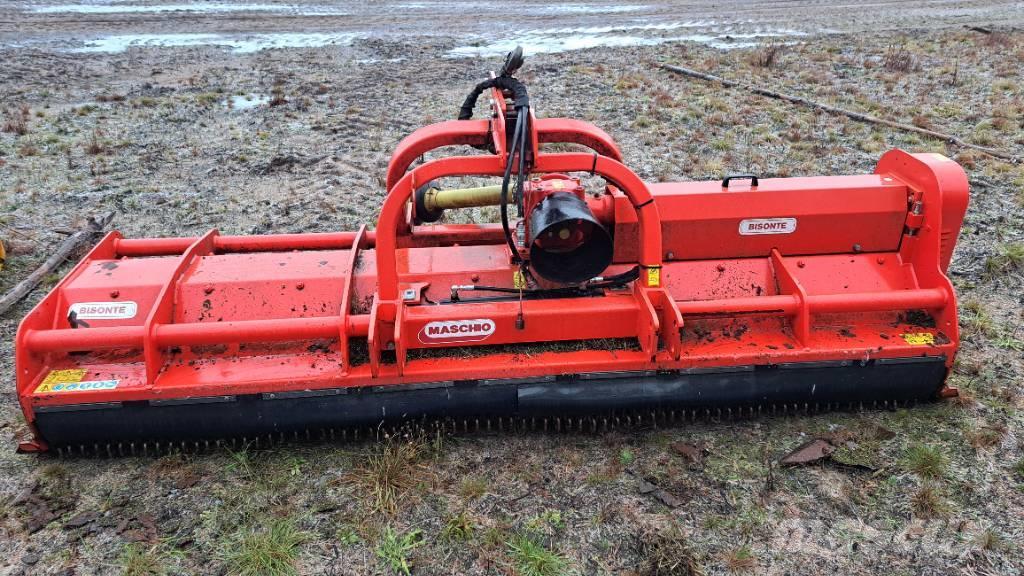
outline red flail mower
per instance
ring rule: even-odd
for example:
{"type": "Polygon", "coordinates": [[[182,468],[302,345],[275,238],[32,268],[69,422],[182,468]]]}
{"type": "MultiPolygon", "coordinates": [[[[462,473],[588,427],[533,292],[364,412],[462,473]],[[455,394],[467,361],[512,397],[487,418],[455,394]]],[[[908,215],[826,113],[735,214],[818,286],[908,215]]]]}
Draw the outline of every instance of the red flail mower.
{"type": "Polygon", "coordinates": [[[590,429],[619,422],[644,423],[683,416],[742,414],[912,402],[956,394],[944,384],[959,344],[955,291],[946,274],[968,200],[968,182],[960,165],[938,154],[911,154],[896,149],[883,155],[873,174],[760,179],[744,174],[710,182],[646,183],[627,167],[615,142],[602,130],[584,121],[534,117],[525,86],[512,76],[523,60],[517,50],[501,71],[472,90],[458,118],[419,129],[400,142],[387,170],[387,193],[374,231],[227,237],[214,230],[195,238],[126,239],[116,232],[107,235],[22,322],[17,337],[17,393],[33,436],[20,444],[23,451],[107,451],[204,446],[219,440],[338,434],[413,421],[462,427],[590,429]],[[502,223],[473,225],[435,224],[447,210],[497,206],[502,223]],[[443,190],[440,180],[463,176],[500,178],[499,185],[443,190]],[[449,146],[473,147],[472,154],[414,160],[449,146]],[[489,93],[491,112],[486,119],[471,119],[475,101],[489,93]]]}

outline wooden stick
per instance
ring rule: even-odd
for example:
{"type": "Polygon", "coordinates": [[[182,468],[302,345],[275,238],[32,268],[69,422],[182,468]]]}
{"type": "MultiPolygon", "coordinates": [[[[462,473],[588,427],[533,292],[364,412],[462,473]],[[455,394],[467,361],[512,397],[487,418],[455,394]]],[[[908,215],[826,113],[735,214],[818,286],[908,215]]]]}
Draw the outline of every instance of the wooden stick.
{"type": "Polygon", "coordinates": [[[64,240],[53,254],[40,266],[27,277],[12,288],[0,300],[0,315],[2,315],[30,292],[42,281],[44,277],[51,273],[79,248],[90,240],[107,226],[114,216],[113,211],[97,217],[92,217],[84,227],[64,240]]]}
{"type": "Polygon", "coordinates": [[[817,109],[833,114],[846,116],[858,121],[886,126],[935,138],[966,148],[977,150],[996,158],[1014,163],[1020,162],[1020,158],[1004,151],[986,147],[967,142],[955,136],[907,124],[900,123],[828,105],[793,95],[778,92],[752,85],[745,84],[688,68],[665,64],[660,64],[661,68],[674,73],[711,82],[717,82],[727,87],[744,89],[752,93],[817,109]]]}

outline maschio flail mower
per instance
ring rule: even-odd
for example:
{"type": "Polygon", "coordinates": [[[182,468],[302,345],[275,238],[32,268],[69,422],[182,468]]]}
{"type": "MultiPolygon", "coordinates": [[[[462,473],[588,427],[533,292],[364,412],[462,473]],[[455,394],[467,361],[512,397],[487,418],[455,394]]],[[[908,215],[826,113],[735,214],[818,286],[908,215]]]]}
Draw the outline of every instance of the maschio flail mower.
{"type": "Polygon", "coordinates": [[[512,76],[523,60],[517,51],[499,73],[474,88],[456,119],[421,128],[401,141],[385,176],[387,191],[375,230],[255,236],[204,235],[192,238],[129,239],[109,233],[24,320],[17,335],[17,392],[33,436],[21,442],[22,451],[73,450],[125,453],[131,450],[204,446],[224,438],[255,440],[364,430],[413,421],[464,427],[577,429],[682,416],[742,414],[912,402],[956,394],[944,384],[959,344],[955,291],[946,274],[968,201],[968,180],[958,164],[938,154],[910,154],[896,149],[883,155],[873,174],[760,179],[746,174],[708,182],[646,183],[627,167],[615,142],[602,129],[578,120],[534,117],[525,86],[512,76]],[[495,205],[502,223],[470,225],[435,224],[447,210],[495,205]],[[442,189],[442,179],[467,176],[500,178],[500,185],[442,189]],[[477,148],[469,154],[414,161],[449,145],[477,148]],[[471,119],[479,95],[491,96],[488,118],[471,119]],[[606,185],[589,191],[575,175],[600,177],[606,185]]]}

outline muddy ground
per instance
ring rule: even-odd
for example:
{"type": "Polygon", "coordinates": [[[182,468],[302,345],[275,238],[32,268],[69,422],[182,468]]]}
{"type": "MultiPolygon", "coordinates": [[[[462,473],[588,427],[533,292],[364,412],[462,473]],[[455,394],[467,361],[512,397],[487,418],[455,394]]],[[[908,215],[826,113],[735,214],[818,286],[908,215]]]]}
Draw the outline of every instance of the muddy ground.
{"type": "MultiPolygon", "coordinates": [[[[530,57],[524,74],[539,115],[590,119],[616,137],[630,166],[648,180],[712,179],[732,171],[787,176],[869,172],[888,148],[941,152],[962,162],[972,180],[972,202],[950,273],[959,290],[965,338],[952,383],[961,388],[961,398],[911,409],[688,424],[667,429],[600,434],[400,438],[381,444],[284,445],[278,448],[115,460],[64,460],[14,454],[13,447],[24,431],[13,391],[13,340],[18,319],[46,292],[43,285],[0,320],[0,536],[0,574],[401,574],[404,560],[415,574],[1020,574],[1024,567],[1024,394],[1024,305],[1024,166],[932,140],[670,75],[653,64],[670,62],[751,81],[846,108],[945,131],[976,143],[1024,156],[1024,34],[1007,28],[988,34],[964,29],[955,18],[935,28],[793,37],[765,67],[770,45],[728,50],[693,42],[583,50],[530,57]],[[820,435],[841,446],[834,463],[783,469],[776,461],[798,444],[820,435]]],[[[215,227],[227,234],[344,230],[375,221],[388,155],[402,137],[425,123],[451,118],[465,91],[498,61],[438,57],[460,43],[445,37],[359,39],[347,46],[237,53],[212,46],[141,48],[113,54],[79,54],[39,48],[1,49],[0,231],[17,250],[0,274],[0,291],[10,288],[41,262],[86,215],[116,210],[115,226],[129,236],[194,235],[215,227]]]]}

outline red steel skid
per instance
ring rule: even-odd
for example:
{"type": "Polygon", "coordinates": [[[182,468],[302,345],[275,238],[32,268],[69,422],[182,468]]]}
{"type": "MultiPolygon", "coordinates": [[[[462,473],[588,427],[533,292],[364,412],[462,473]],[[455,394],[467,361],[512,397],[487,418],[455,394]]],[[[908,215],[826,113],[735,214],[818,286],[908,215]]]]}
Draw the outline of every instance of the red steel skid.
{"type": "MultiPolygon", "coordinates": [[[[127,240],[115,232],[105,237],[21,323],[16,341],[17,391],[30,425],[34,406],[256,393],[323,387],[382,385],[481,378],[525,377],[592,372],[720,367],[733,365],[942,355],[951,363],[958,344],[955,296],[945,272],[967,202],[967,180],[959,165],[938,155],[889,152],[879,162],[876,182],[857,182],[871,192],[881,187],[909,198],[903,232],[896,243],[862,254],[816,250],[815,230],[801,240],[746,258],[668,259],[661,274],[643,275],[631,290],[610,290],[602,297],[418,306],[427,293],[442,297],[446,287],[479,276],[482,283],[510,282],[513,266],[500,229],[489,226],[411,226],[407,204],[415,188],[438,177],[503,174],[506,157],[503,113],[488,121],[445,122],[416,131],[400,144],[388,169],[388,193],[375,231],[247,237],[218,235],[214,230],[200,238],[127,240]],[[636,337],[640,350],[589,350],[533,355],[529,364],[503,353],[458,359],[407,358],[410,349],[443,346],[476,346],[476,342],[423,343],[419,336],[429,323],[485,318],[496,326],[484,345],[636,337]],[[109,293],[111,298],[134,299],[146,313],[144,320],[98,321],[90,328],[71,329],[65,315],[70,304],[109,293]],[[123,377],[124,388],[58,394],[34,392],[49,370],[84,367],[97,378],[123,377]],[[925,309],[935,321],[936,342],[923,348],[885,334],[918,329],[892,312],[925,309]],[[214,279],[208,290],[233,309],[224,320],[195,321],[195,275],[214,279]],[[491,142],[495,155],[441,158],[407,171],[413,159],[438,147],[491,142]],[[713,326],[742,317],[748,332],[731,339],[701,340],[690,327],[713,326]],[[87,271],[104,264],[133,264],[145,271],[129,280],[108,280],[87,271]],[[224,273],[212,259],[248,254],[263,265],[259,270],[224,273]],[[288,312],[287,303],[295,297],[338,307],[316,313],[288,312]],[[243,289],[262,295],[263,318],[232,298],[243,289]],[[370,362],[353,365],[348,339],[367,338],[370,362]],[[291,343],[281,354],[239,353],[239,345],[291,343]],[[269,257],[289,254],[300,272],[278,274],[269,257]],[[306,349],[311,341],[328,341],[335,364],[306,349]],[[369,313],[352,313],[357,292],[363,301],[373,295],[369,313]],[[227,351],[203,355],[191,348],[230,345],[227,351]],[[740,285],[750,279],[759,287],[755,294],[740,285]],[[315,271],[325,263],[335,267],[333,273],[315,271]],[[515,324],[521,309],[526,323],[520,330],[515,324]],[[395,362],[381,360],[393,348],[395,362]],[[856,328],[856,337],[843,332],[846,326],[856,328]]],[[[680,246],[663,244],[662,232],[702,216],[673,210],[659,216],[659,207],[673,205],[673,193],[656,195],[626,166],[610,136],[584,122],[557,119],[533,121],[533,173],[592,172],[614,185],[615,207],[602,217],[631,222],[617,241],[635,243],[631,261],[616,261],[609,274],[640,264],[645,271],[661,271],[664,257],[680,246]],[[543,153],[539,144],[558,141],[584,144],[596,153],[543,153]]],[[[846,177],[822,177],[793,202],[824,197],[846,177]]],[[[858,198],[851,194],[836,218],[853,222],[858,198]]],[[[732,208],[739,218],[751,217],[740,194],[732,208]]],[[[727,204],[731,190],[706,195],[708,200],[727,204]]],[[[47,448],[39,438],[22,445],[27,451],[47,448]]],[[[785,179],[761,185],[784,187],[785,179]]],[[[678,196],[691,194],[681,183],[678,196]]]]}

